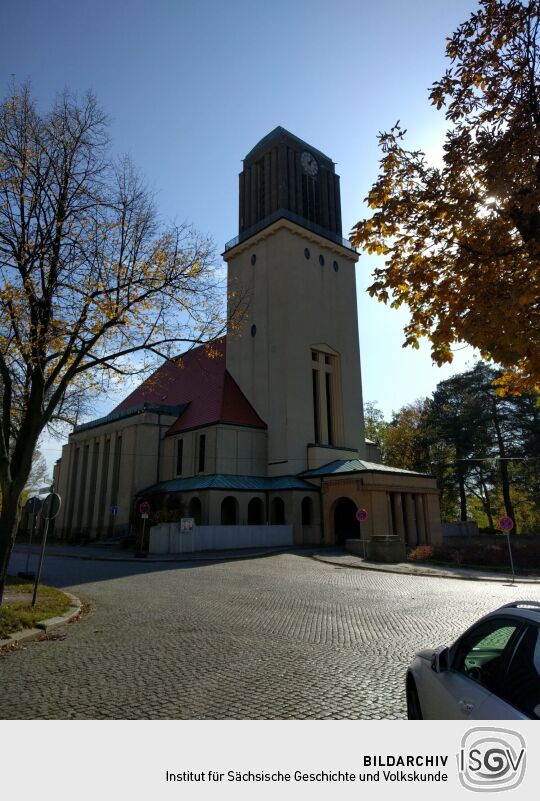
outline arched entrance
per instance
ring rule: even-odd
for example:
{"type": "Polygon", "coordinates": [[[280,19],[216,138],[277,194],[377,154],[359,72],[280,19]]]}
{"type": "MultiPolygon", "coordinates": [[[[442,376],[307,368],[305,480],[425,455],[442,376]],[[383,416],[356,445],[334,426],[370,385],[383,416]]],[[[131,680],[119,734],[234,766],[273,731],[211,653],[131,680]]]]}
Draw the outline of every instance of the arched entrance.
{"type": "Polygon", "coordinates": [[[264,509],[262,499],[255,497],[250,500],[248,506],[248,525],[259,525],[263,524],[264,520],[264,509]]]}
{"type": "Polygon", "coordinates": [[[271,520],[272,524],[277,525],[283,525],[285,522],[285,509],[283,500],[279,497],[275,497],[272,502],[271,509],[271,520]]]}
{"type": "Polygon", "coordinates": [[[196,525],[201,525],[202,513],[202,508],[200,499],[197,497],[193,497],[189,503],[188,512],[188,516],[194,519],[196,525]]]}
{"type": "Polygon", "coordinates": [[[360,525],[356,517],[357,506],[353,501],[348,498],[343,497],[338,500],[335,505],[333,518],[334,522],[334,543],[344,545],[347,539],[356,539],[360,538],[360,525]]]}
{"type": "Polygon", "coordinates": [[[238,517],[238,504],[236,499],[232,496],[228,496],[222,501],[221,508],[221,525],[237,525],[238,517]]]}
{"type": "Polygon", "coordinates": [[[306,497],[302,500],[301,507],[301,513],[302,525],[311,525],[313,521],[313,502],[310,497],[306,497]]]}

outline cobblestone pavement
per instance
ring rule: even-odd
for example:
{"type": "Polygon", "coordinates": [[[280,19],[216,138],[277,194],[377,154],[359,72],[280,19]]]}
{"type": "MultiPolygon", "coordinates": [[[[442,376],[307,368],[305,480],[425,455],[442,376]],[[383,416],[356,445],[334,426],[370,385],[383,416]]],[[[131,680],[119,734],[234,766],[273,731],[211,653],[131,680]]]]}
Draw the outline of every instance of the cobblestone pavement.
{"type": "MultiPolygon", "coordinates": [[[[164,566],[47,558],[43,580],[67,588],[91,604],[91,614],[59,630],[59,638],[28,644],[0,658],[0,718],[401,718],[405,717],[404,672],[417,649],[449,642],[479,616],[508,601],[523,597],[540,600],[540,588],[381,573],[334,566],[293,553],[257,559],[222,563],[164,566]]],[[[11,569],[16,572],[23,557],[15,556],[11,569]]]]}

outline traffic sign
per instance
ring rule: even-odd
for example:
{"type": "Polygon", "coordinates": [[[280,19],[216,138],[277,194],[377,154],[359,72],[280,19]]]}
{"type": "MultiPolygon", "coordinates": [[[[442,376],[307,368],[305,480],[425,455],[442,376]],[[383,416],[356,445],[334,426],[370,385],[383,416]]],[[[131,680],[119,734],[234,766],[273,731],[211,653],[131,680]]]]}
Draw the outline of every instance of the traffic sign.
{"type": "Polygon", "coordinates": [[[499,521],[499,527],[502,531],[507,532],[511,531],[514,527],[514,521],[508,516],[503,516],[499,521]]]}
{"type": "Polygon", "coordinates": [[[144,516],[148,517],[149,511],[150,513],[150,506],[148,502],[146,501],[142,501],[139,506],[139,511],[142,516],[144,516]]]}
{"type": "Polygon", "coordinates": [[[28,499],[24,508],[29,512],[37,513],[41,508],[42,504],[42,500],[37,496],[33,496],[28,499]]]}
{"type": "Polygon", "coordinates": [[[55,518],[58,513],[61,504],[61,500],[60,496],[56,493],[50,493],[45,499],[42,506],[41,511],[41,516],[46,520],[51,520],[55,518]]]}
{"type": "Polygon", "coordinates": [[[116,517],[118,513],[118,506],[116,505],[111,505],[110,510],[111,515],[112,517],[116,517]]]}
{"type": "Polygon", "coordinates": [[[360,522],[364,522],[367,520],[368,516],[367,510],[363,508],[358,508],[356,514],[356,519],[360,522]]]}

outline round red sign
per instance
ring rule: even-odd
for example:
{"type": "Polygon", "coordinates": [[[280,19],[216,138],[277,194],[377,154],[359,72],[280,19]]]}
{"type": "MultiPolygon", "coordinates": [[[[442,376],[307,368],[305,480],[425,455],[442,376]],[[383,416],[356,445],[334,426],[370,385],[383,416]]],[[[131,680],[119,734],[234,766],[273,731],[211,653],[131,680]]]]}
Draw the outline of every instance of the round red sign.
{"type": "Polygon", "coordinates": [[[139,510],[140,514],[148,514],[150,511],[150,506],[148,502],[146,501],[142,501],[139,506],[139,510]]]}
{"type": "Polygon", "coordinates": [[[514,521],[509,516],[503,516],[499,521],[499,528],[504,531],[511,531],[514,527],[514,521]]]}
{"type": "Polygon", "coordinates": [[[367,520],[368,516],[367,510],[363,508],[358,508],[356,513],[356,517],[359,522],[364,522],[367,520]]]}

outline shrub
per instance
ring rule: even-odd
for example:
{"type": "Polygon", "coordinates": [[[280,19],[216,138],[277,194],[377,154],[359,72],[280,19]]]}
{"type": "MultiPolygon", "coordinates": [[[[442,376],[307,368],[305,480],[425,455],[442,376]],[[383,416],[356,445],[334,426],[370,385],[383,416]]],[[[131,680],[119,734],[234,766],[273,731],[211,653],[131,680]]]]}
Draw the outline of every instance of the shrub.
{"type": "MultiPolygon", "coordinates": [[[[436,561],[454,564],[505,568],[509,568],[509,557],[506,539],[501,537],[498,541],[478,542],[463,544],[423,545],[417,547],[410,552],[408,556],[409,560],[420,562],[436,561]]],[[[517,569],[540,569],[540,543],[534,542],[522,542],[516,540],[511,542],[514,564],[517,569]]]]}

